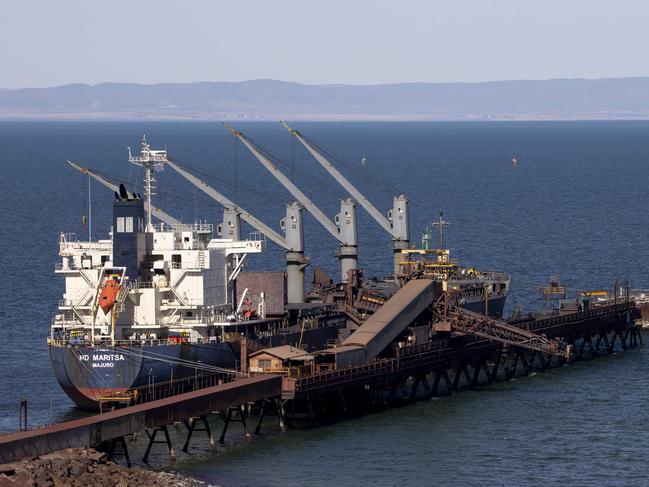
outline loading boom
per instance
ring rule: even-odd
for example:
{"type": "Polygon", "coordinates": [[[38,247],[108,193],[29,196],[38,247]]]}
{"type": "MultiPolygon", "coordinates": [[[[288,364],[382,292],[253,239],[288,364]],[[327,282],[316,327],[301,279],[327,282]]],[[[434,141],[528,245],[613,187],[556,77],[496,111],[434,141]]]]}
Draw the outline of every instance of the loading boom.
{"type": "Polygon", "coordinates": [[[401,250],[408,248],[410,239],[409,230],[408,199],[403,195],[395,196],[393,200],[393,207],[386,217],[325,157],[320,149],[300,132],[290,127],[286,122],[282,121],[282,125],[288,130],[291,135],[295,136],[306,149],[320,164],[368,213],[393,239],[394,265],[394,272],[396,277],[401,260],[401,250]]]}
{"type": "Polygon", "coordinates": [[[446,317],[444,321],[450,325],[450,330],[457,333],[471,334],[505,344],[560,357],[569,358],[571,354],[571,346],[566,346],[558,339],[551,340],[546,337],[512,325],[502,320],[482,315],[459,307],[450,307],[446,313],[446,317]]]}
{"type": "MultiPolygon", "coordinates": [[[[297,203],[287,204],[286,217],[282,220],[281,225],[285,231],[286,237],[282,236],[253,215],[242,208],[192,173],[172,158],[168,156],[167,164],[194,185],[220,204],[225,207],[223,226],[231,222],[237,222],[239,217],[281,247],[286,250],[287,299],[289,303],[304,303],[304,269],[310,262],[310,258],[304,255],[304,242],[302,226],[302,207],[297,203]]],[[[233,223],[237,229],[235,233],[239,234],[238,223],[233,223]]]]}
{"type": "Polygon", "coordinates": [[[224,125],[252,154],[289,192],[298,201],[302,204],[305,208],[340,244],[336,254],[340,262],[341,282],[347,282],[349,273],[352,269],[358,269],[357,250],[356,206],[354,201],[350,199],[341,200],[341,212],[336,216],[335,223],[326,216],[318,206],[314,203],[288,178],[280,170],[264,153],[264,151],[257,146],[243,133],[224,123],[224,125]]]}
{"type": "Polygon", "coordinates": [[[286,250],[292,250],[288,245],[284,237],[282,236],[249,212],[242,208],[212,187],[203,180],[194,175],[183,166],[172,158],[168,156],[167,164],[195,186],[223,206],[227,208],[231,208],[240,214],[240,218],[262,233],[268,238],[286,250]]]}

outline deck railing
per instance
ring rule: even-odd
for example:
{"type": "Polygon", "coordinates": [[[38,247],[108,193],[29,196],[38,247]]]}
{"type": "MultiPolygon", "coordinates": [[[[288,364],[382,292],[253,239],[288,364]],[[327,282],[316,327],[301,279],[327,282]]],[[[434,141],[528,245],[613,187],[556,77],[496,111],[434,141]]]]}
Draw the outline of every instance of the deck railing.
{"type": "Polygon", "coordinates": [[[526,330],[531,331],[562,325],[568,323],[574,323],[583,320],[604,316],[609,314],[628,310],[634,306],[631,302],[623,302],[607,305],[595,306],[588,310],[581,311],[577,313],[572,313],[550,317],[545,319],[535,320],[528,323],[522,322],[515,325],[526,330]]]}
{"type": "Polygon", "coordinates": [[[175,379],[158,383],[152,382],[148,384],[129,390],[131,398],[130,404],[138,404],[173,396],[222,384],[243,377],[240,372],[234,371],[231,374],[219,372],[220,373],[198,373],[191,377],[186,377],[179,379],[175,379]]]}
{"type": "MultiPolygon", "coordinates": [[[[215,336],[213,341],[207,340],[200,338],[193,340],[187,337],[168,337],[170,338],[158,339],[146,338],[138,339],[115,340],[114,343],[116,347],[130,347],[153,346],[178,345],[183,343],[202,344],[213,343],[219,339],[215,336]]],[[[63,347],[71,345],[100,348],[108,346],[112,346],[112,340],[106,337],[99,339],[98,337],[93,344],[91,340],[87,340],[83,337],[78,337],[56,338],[48,338],[48,343],[53,346],[59,346],[63,347]]]]}
{"type": "Polygon", "coordinates": [[[148,384],[133,388],[125,392],[113,393],[110,389],[106,389],[98,399],[100,411],[109,405],[113,405],[118,404],[124,406],[130,406],[145,403],[215,386],[246,376],[240,372],[233,370],[232,373],[221,372],[215,373],[198,373],[193,376],[176,379],[160,382],[156,382],[152,379],[148,384]]]}

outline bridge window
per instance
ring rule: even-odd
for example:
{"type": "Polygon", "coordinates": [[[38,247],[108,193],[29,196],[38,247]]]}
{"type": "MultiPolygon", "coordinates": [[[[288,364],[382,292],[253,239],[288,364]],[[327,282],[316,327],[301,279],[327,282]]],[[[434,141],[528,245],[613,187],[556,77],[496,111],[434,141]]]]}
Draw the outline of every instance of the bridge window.
{"type": "Polygon", "coordinates": [[[116,226],[116,231],[119,233],[133,233],[133,217],[117,217],[116,226]]]}

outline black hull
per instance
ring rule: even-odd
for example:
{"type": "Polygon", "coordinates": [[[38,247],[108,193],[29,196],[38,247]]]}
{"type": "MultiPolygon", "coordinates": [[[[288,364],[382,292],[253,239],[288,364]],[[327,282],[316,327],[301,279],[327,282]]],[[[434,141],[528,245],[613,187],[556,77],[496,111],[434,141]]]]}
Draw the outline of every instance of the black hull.
{"type": "MultiPolygon", "coordinates": [[[[194,344],[189,343],[157,345],[138,345],[126,347],[96,347],[70,346],[66,347],[54,346],[49,347],[50,360],[57,380],[64,391],[79,408],[92,411],[99,410],[100,399],[122,395],[131,389],[146,385],[195,376],[195,369],[179,365],[182,361],[198,362],[206,365],[235,370],[240,360],[240,344],[231,342],[194,344]]],[[[305,331],[302,337],[304,343],[308,343],[310,349],[325,348],[328,341],[338,338],[339,326],[326,326],[305,331]]],[[[286,334],[280,334],[249,341],[252,345],[261,348],[296,343],[300,338],[299,331],[286,334]]]]}
{"type": "MultiPolygon", "coordinates": [[[[506,296],[501,296],[501,297],[489,299],[487,305],[487,311],[489,315],[493,317],[500,318],[503,316],[506,299],[506,296]]],[[[464,303],[459,305],[461,307],[470,311],[478,313],[483,314],[485,310],[485,304],[483,300],[468,303],[464,303]]]]}

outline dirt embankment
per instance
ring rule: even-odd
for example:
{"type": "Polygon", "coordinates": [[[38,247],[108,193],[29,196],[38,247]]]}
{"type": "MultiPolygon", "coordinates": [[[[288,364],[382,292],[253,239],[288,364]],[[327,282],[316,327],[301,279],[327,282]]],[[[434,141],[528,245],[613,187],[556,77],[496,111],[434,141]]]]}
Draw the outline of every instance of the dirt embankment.
{"type": "Polygon", "coordinates": [[[0,487],[16,486],[25,487],[41,487],[78,486],[109,487],[118,486],[122,487],[139,486],[180,487],[197,487],[205,484],[173,473],[149,471],[138,467],[127,468],[109,460],[105,454],[91,449],[74,449],[63,450],[33,459],[7,464],[0,465],[0,487]]]}

